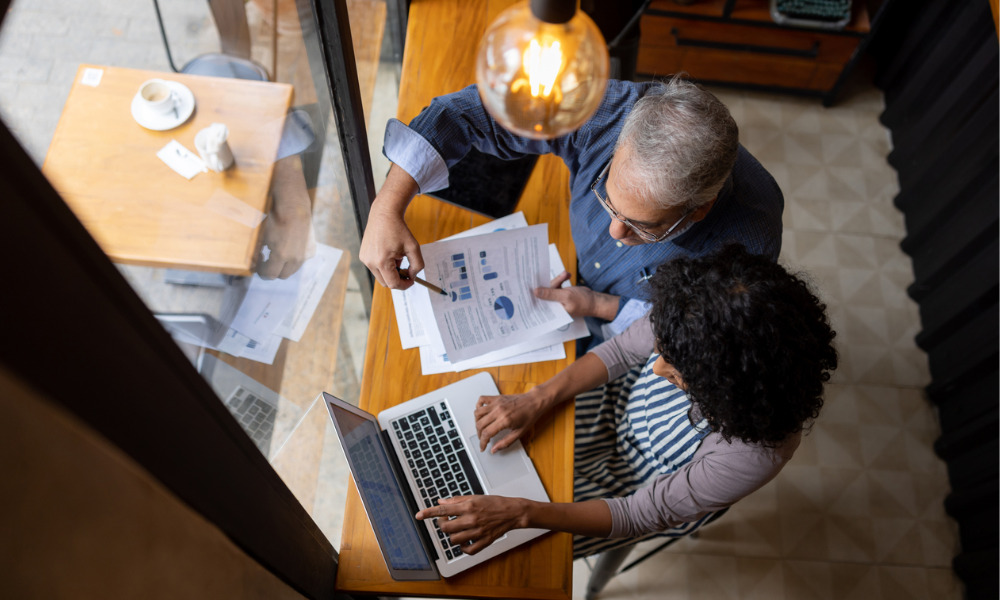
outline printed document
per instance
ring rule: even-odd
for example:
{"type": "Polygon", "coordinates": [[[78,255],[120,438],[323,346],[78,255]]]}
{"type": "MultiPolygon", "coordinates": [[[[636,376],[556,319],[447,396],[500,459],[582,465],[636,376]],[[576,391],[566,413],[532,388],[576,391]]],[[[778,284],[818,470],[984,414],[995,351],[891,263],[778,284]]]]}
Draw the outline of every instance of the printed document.
{"type": "MultiPolygon", "coordinates": [[[[494,351],[466,361],[453,363],[448,360],[442,339],[435,327],[429,292],[423,286],[415,285],[406,290],[391,290],[393,302],[402,349],[420,348],[422,374],[427,375],[471,369],[520,364],[565,358],[564,342],[584,337],[589,333],[583,318],[575,318],[571,324],[534,339],[530,342],[494,351]]],[[[448,240],[529,226],[521,211],[450,236],[448,240]]],[[[550,280],[563,272],[565,268],[555,244],[549,244],[550,280]]],[[[422,270],[417,276],[426,277],[422,270]]],[[[562,287],[571,286],[567,280],[562,287]]]]}
{"type": "Polygon", "coordinates": [[[171,331],[179,340],[267,364],[272,364],[282,340],[300,341],[343,255],[343,250],[317,243],[316,254],[304,262],[298,271],[286,279],[263,280],[255,273],[250,279],[245,293],[231,286],[227,287],[223,300],[222,313],[234,316],[221,321],[210,319],[208,335],[195,337],[182,331],[171,331]]]}
{"type": "MultiPolygon", "coordinates": [[[[433,312],[430,302],[428,290],[417,284],[406,290],[391,290],[391,294],[403,350],[424,346],[430,343],[432,336],[428,334],[424,325],[433,321],[433,312]]],[[[450,240],[504,230],[520,228],[528,225],[523,213],[519,211],[443,239],[450,240]]],[[[404,257],[401,268],[407,268],[407,261],[404,257]]],[[[415,274],[419,277],[425,278],[425,271],[415,274]]]]}
{"type": "Polygon", "coordinates": [[[549,264],[547,223],[533,226],[437,242],[422,246],[426,279],[444,289],[448,295],[430,294],[435,320],[449,361],[456,363],[480,356],[493,351],[518,345],[570,324],[572,319],[559,303],[539,300],[533,294],[534,288],[549,285],[549,264]]]}

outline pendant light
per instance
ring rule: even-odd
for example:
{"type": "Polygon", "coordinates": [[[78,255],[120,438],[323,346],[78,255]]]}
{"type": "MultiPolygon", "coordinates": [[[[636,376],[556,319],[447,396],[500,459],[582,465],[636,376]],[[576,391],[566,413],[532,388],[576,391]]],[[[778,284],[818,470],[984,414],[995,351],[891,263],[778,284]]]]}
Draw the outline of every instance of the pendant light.
{"type": "Polygon", "coordinates": [[[595,112],[604,94],[608,72],[608,51],[599,29],[588,16],[577,8],[577,0],[525,0],[501,13],[485,32],[478,49],[476,67],[478,91],[487,110],[502,126],[514,133],[534,139],[550,139],[576,130],[595,112]]]}

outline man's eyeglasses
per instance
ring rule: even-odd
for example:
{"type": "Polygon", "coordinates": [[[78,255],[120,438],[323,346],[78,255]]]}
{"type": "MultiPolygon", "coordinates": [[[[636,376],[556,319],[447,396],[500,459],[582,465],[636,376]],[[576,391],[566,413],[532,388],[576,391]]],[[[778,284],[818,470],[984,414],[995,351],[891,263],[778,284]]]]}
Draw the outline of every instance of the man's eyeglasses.
{"type": "Polygon", "coordinates": [[[600,190],[604,188],[605,180],[610,168],[610,161],[604,168],[591,186],[591,190],[597,198],[602,206],[612,217],[628,227],[641,238],[648,242],[661,242],[668,238],[690,215],[692,211],[688,211],[683,215],[661,235],[657,235],[642,228],[634,224],[628,219],[622,216],[610,203],[600,190]]]}

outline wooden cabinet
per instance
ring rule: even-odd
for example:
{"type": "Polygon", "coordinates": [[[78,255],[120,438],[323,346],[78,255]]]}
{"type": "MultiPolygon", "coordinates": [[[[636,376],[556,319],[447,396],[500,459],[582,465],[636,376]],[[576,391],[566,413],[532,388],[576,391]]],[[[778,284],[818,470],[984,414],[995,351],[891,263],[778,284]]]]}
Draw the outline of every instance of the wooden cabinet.
{"type": "Polygon", "coordinates": [[[871,28],[866,2],[855,0],[851,21],[843,30],[809,29],[776,24],[771,17],[768,0],[698,0],[689,5],[678,4],[672,0],[653,0],[641,19],[641,33],[636,72],[641,77],[661,76],[684,72],[694,79],[703,82],[807,93],[823,96],[825,105],[831,102],[842,78],[871,28]]]}

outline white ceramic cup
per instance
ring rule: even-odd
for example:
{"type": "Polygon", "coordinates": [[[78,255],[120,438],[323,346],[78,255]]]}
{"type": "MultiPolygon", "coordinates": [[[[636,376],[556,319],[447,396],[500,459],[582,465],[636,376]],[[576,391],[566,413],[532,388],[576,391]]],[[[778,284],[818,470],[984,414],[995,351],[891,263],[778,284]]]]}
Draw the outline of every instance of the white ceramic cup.
{"type": "Polygon", "coordinates": [[[214,171],[221,172],[232,166],[234,159],[231,149],[228,143],[228,128],[222,123],[213,123],[201,130],[195,135],[194,143],[199,154],[208,167],[214,171]]]}
{"type": "Polygon", "coordinates": [[[143,83],[139,89],[139,95],[144,106],[152,113],[165,116],[176,113],[180,98],[176,91],[171,87],[167,81],[160,79],[151,79],[143,83]]]}

